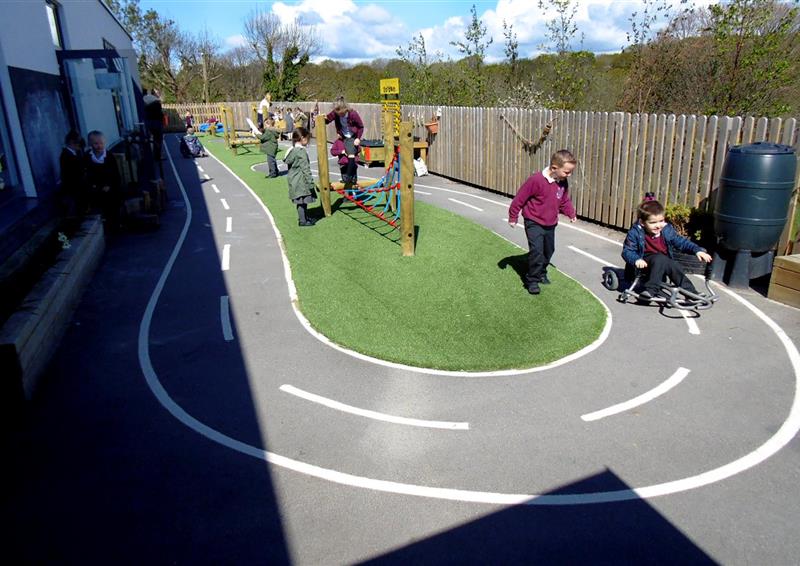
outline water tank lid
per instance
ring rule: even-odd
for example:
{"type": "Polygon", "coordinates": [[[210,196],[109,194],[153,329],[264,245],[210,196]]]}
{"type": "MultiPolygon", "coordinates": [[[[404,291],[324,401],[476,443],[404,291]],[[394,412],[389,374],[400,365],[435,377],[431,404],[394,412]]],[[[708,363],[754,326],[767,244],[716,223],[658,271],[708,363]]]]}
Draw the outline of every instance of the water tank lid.
{"type": "Polygon", "coordinates": [[[756,142],[756,143],[734,146],[729,149],[729,153],[756,154],[767,154],[771,155],[790,154],[794,153],[794,149],[792,146],[767,142],[756,142]]]}

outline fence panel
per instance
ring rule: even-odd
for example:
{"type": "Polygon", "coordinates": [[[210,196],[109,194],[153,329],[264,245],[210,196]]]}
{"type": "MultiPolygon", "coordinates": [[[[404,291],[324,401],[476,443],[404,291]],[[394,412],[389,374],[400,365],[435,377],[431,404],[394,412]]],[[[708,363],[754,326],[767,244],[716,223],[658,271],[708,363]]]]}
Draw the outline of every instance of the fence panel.
{"type": "MultiPolygon", "coordinates": [[[[553,151],[564,148],[571,150],[580,162],[569,184],[580,217],[625,229],[645,191],[655,192],[666,204],[679,203],[712,209],[727,149],[733,144],[769,141],[793,145],[799,150],[797,119],[753,117],[685,116],[529,109],[444,107],[408,105],[403,107],[403,117],[412,121],[415,138],[428,141],[428,169],[432,172],[511,196],[532,172],[547,167],[553,151]],[[537,142],[548,125],[552,129],[536,152],[525,151],[520,135],[537,142]],[[438,134],[430,135],[423,126],[439,108],[441,112],[438,134]]],[[[183,131],[186,111],[190,112],[197,124],[219,117],[221,104],[231,107],[236,130],[249,130],[246,119],[254,116],[255,101],[199,104],[164,105],[169,131],[183,131]]],[[[381,139],[381,104],[359,104],[351,105],[364,119],[366,139],[381,139]]],[[[314,108],[314,102],[276,102],[272,108],[297,107],[310,114],[314,108]]],[[[332,102],[319,102],[319,110],[325,114],[333,107],[332,102]]],[[[333,141],[336,131],[331,123],[327,129],[328,140],[333,141]]]]}

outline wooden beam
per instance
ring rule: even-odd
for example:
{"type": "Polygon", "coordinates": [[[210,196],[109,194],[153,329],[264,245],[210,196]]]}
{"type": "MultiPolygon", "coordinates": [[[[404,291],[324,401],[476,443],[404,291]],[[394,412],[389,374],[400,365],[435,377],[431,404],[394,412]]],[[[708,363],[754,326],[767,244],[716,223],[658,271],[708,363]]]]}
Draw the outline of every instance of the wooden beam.
{"type": "Polygon", "coordinates": [[[412,122],[400,122],[400,180],[401,202],[401,243],[403,256],[413,256],[415,252],[414,196],[413,136],[412,136],[412,122]]]}
{"type": "Polygon", "coordinates": [[[326,217],[331,216],[330,183],[329,167],[327,141],[327,134],[324,116],[316,116],[315,130],[315,134],[317,142],[317,160],[321,198],[324,213],[326,217]]]}

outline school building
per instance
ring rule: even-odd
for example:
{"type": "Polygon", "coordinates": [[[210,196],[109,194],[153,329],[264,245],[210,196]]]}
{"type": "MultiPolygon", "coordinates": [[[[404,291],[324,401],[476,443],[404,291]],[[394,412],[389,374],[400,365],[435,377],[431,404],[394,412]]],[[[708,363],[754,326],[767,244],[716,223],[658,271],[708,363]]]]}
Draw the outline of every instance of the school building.
{"type": "Polygon", "coordinates": [[[90,130],[103,130],[111,147],[119,142],[126,131],[137,129],[142,121],[141,89],[131,37],[102,0],[28,0],[17,2],[2,2],[3,24],[0,28],[0,266],[34,234],[55,216],[55,196],[59,179],[59,157],[65,134],[73,127],[85,137],[90,130]]]}

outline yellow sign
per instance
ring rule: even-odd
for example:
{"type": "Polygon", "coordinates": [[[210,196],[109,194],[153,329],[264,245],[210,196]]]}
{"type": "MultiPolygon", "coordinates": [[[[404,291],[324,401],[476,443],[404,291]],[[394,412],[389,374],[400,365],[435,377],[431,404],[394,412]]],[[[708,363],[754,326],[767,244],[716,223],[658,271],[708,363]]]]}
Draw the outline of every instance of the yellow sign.
{"type": "Polygon", "coordinates": [[[399,78],[392,78],[388,79],[380,79],[380,91],[381,95],[390,97],[395,98],[399,97],[400,90],[399,85],[399,78]]]}

